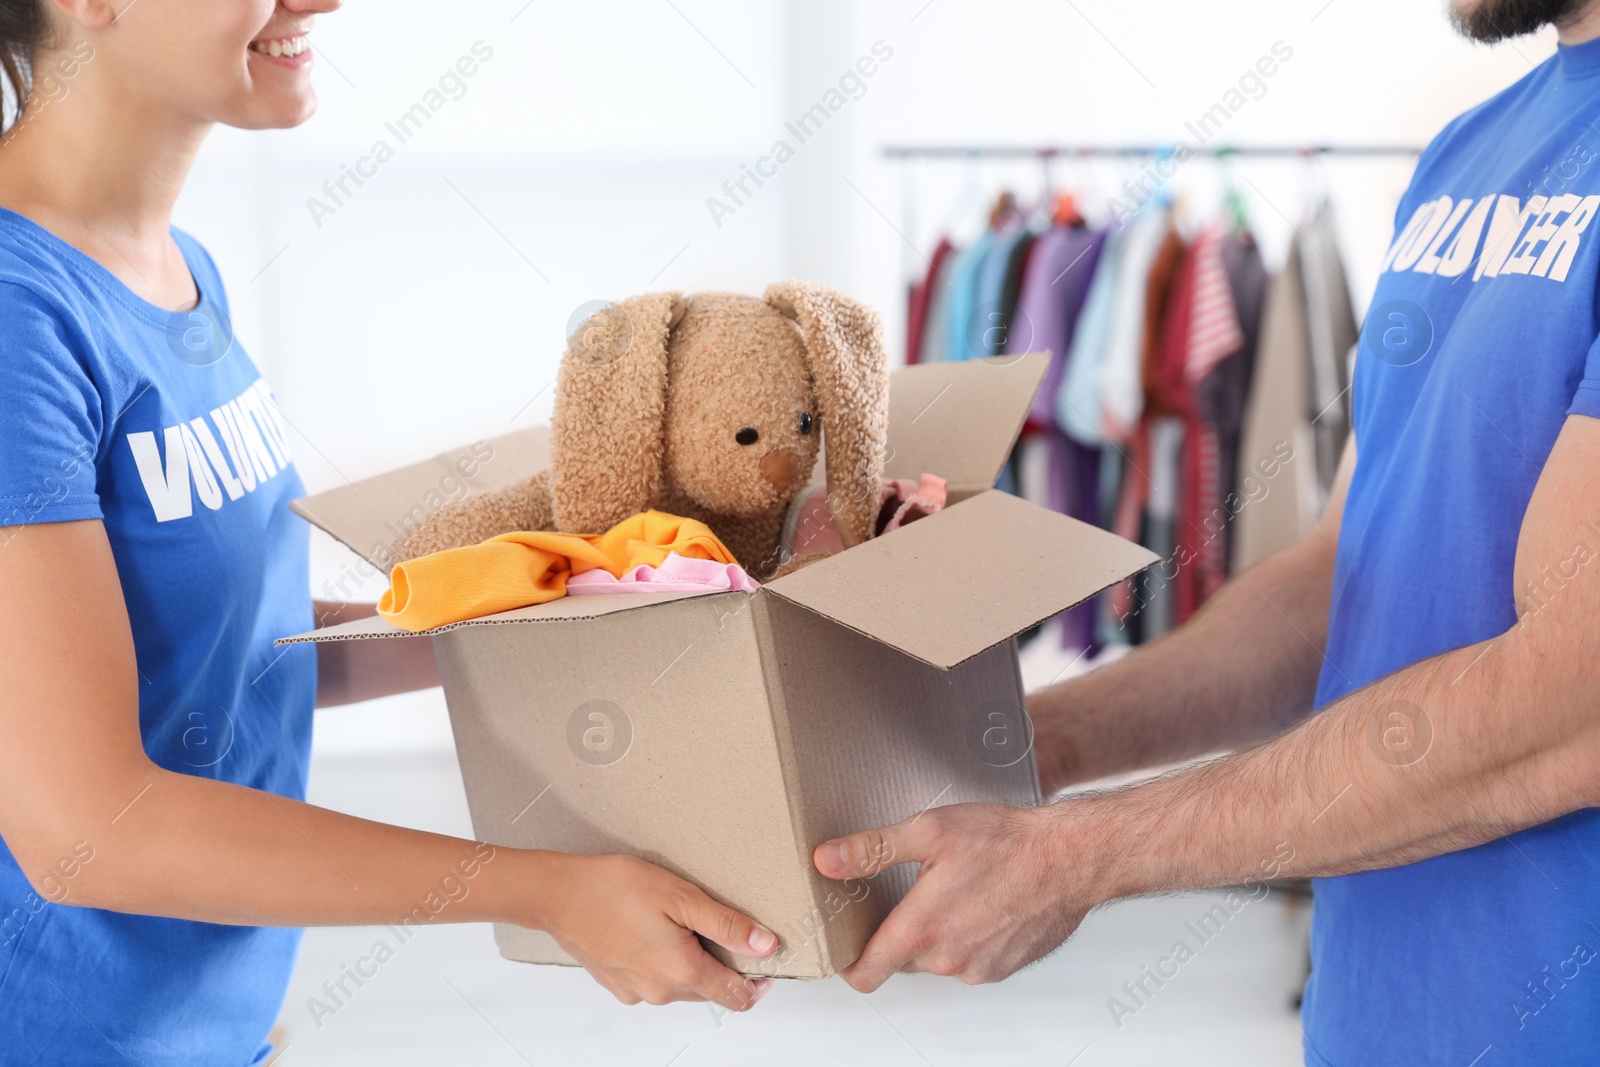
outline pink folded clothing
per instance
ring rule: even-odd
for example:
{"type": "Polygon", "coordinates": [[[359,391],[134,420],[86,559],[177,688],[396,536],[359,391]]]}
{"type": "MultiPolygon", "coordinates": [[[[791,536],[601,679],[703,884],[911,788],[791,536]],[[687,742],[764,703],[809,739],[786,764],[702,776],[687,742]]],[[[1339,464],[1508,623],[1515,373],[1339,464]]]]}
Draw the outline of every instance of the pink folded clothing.
{"type": "MultiPolygon", "coordinates": [[[[875,529],[875,536],[880,536],[940,510],[946,505],[947,481],[935,475],[924,473],[918,482],[907,479],[885,479],[875,529]]],[[[840,552],[844,546],[832,519],[825,489],[819,486],[802,499],[797,512],[789,554],[795,556],[817,551],[840,552]]]]}
{"type": "Polygon", "coordinates": [[[946,503],[947,485],[945,479],[924,472],[918,482],[902,479],[892,480],[886,485],[876,530],[878,536],[941,510],[946,503]]]}
{"type": "Polygon", "coordinates": [[[709,590],[755,592],[760,585],[737,564],[723,564],[714,560],[689,558],[672,551],[657,568],[643,563],[627,571],[619,579],[603,569],[594,569],[569,577],[566,582],[566,594],[572,596],[636,593],[702,592],[709,590]]]}

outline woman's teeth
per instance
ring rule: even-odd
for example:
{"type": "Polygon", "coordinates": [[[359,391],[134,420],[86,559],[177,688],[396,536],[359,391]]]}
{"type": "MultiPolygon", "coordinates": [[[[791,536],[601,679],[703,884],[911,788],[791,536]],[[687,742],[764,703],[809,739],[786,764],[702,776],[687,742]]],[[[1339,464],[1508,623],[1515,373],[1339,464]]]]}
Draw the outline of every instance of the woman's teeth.
{"type": "Polygon", "coordinates": [[[250,50],[258,53],[275,57],[283,56],[290,57],[297,56],[306,50],[308,46],[306,37],[302,35],[292,37],[255,41],[248,46],[250,50]]]}

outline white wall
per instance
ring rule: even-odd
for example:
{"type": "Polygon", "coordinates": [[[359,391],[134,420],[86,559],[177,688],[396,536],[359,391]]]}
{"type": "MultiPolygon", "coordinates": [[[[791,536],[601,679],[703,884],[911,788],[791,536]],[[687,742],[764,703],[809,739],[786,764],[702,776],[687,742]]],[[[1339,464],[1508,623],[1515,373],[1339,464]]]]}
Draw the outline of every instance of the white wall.
{"type": "MultiPolygon", "coordinates": [[[[572,312],[587,301],[664,288],[758,290],[779,277],[802,276],[851,291],[882,309],[898,352],[905,275],[947,221],[968,232],[1002,183],[1035,196],[1043,175],[1037,162],[972,169],[957,161],[902,169],[880,157],[883,143],[1171,142],[1279,40],[1294,54],[1216,138],[1220,142],[1425,142],[1448,118],[1522,75],[1554,46],[1549,35],[1487,50],[1454,38],[1436,0],[1151,0],[1139,4],[1105,0],[585,0],[477,0],[459,4],[352,3],[317,26],[319,116],[297,131],[213,134],[180,205],[178,222],[209,245],[229,286],[238,337],[267,372],[298,435],[298,466],[313,492],[467,441],[548,418],[553,374],[572,312]],[[845,107],[719,225],[706,203],[768,152],[786,129],[879,40],[893,52],[845,107]],[[479,42],[493,53],[405,144],[386,129],[479,42]],[[396,151],[332,213],[315,218],[307,202],[359,161],[381,137],[396,151]]],[[[1302,163],[1239,162],[1233,166],[1270,255],[1281,248],[1315,181],[1335,191],[1357,305],[1364,306],[1409,165],[1331,162],[1315,174],[1302,163]]],[[[319,745],[354,746],[448,743],[441,703],[435,693],[323,716],[319,745]]],[[[1093,213],[1137,166],[1099,164],[1058,168],[1093,213]]],[[[1216,198],[1216,166],[1196,159],[1175,179],[1201,211],[1216,198]]],[[[351,557],[319,536],[314,557],[316,590],[338,581],[351,557]]],[[[351,598],[376,598],[382,585],[344,586],[351,598]]]]}

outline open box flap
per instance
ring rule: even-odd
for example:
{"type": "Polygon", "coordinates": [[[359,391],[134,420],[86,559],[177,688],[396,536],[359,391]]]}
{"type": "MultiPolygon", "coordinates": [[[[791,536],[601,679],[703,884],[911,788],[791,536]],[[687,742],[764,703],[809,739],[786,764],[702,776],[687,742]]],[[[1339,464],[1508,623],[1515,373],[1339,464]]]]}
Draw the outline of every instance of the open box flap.
{"type": "Polygon", "coordinates": [[[540,426],[468,445],[408,466],[292,502],[291,509],[384,571],[392,564],[392,546],[405,531],[449,501],[489,491],[534,474],[548,466],[548,427],[540,426]]]}
{"type": "Polygon", "coordinates": [[[764,587],[767,592],[791,601],[934,666],[946,670],[1158,561],[1157,554],[1098,528],[999,491],[987,490],[894,532],[809,565],[764,587]]]}
{"type": "Polygon", "coordinates": [[[1007,459],[1049,365],[1049,352],[914,365],[895,370],[891,376],[886,477],[916,479],[925,472],[944,477],[954,495],[966,495],[992,488],[1007,459]]]}
{"type": "Polygon", "coordinates": [[[704,590],[653,593],[568,596],[542,604],[519,608],[449,624],[425,631],[413,632],[396,627],[375,616],[355,620],[276,640],[277,645],[353,640],[429,636],[468,626],[519,623],[534,623],[593,618],[673,601],[716,595],[747,597],[753,594],[708,588],[704,590]]]}

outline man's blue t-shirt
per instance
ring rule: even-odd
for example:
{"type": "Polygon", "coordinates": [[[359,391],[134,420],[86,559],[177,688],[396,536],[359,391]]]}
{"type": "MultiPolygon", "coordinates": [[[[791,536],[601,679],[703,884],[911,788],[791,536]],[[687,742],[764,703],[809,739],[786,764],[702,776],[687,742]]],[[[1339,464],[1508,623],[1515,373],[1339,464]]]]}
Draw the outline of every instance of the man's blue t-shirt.
{"type": "MultiPolygon", "coordinates": [[[[1509,89],[1452,122],[1423,154],[1396,217],[1396,232],[1362,334],[1352,390],[1358,461],[1342,519],[1326,657],[1317,694],[1318,707],[1424,658],[1500,635],[1515,624],[1513,565],[1519,529],[1536,481],[1568,413],[1600,418],[1600,218],[1600,41],[1563,49],[1509,89]]],[[[1313,972],[1304,1007],[1306,1057],[1310,1064],[1547,1065],[1593,1063],[1600,1057],[1600,811],[1587,809],[1487,844],[1407,866],[1317,881],[1313,925],[1313,972]]],[[[1377,725],[1373,756],[1402,764],[1424,751],[1426,709],[1394,708],[1397,719],[1377,725]]],[[[1572,558],[1552,563],[1529,598],[1536,606],[1558,595],[1580,566],[1600,553],[1600,523],[1582,533],[1572,558]]],[[[1511,711],[1528,717],[1546,713],[1531,700],[1511,711]]]]}
{"type": "MultiPolygon", "coordinates": [[[[307,528],[286,507],[303,489],[290,458],[285,424],[265,381],[232,335],[221,281],[207,253],[187,235],[173,232],[203,299],[190,311],[168,312],[140,299],[103,266],[18,214],[0,209],[0,526],[80,520],[102,520],[114,555],[135,641],[141,734],[149,758],[168,770],[232,782],[299,799],[304,797],[315,683],[315,653],[303,647],[273,649],[272,639],[311,628],[307,528]]],[[[266,1056],[265,1038],[281,1006],[300,937],[297,930],[241,927],[122,914],[71,906],[72,878],[57,875],[45,900],[32,890],[8,849],[0,844],[0,1065],[45,1063],[243,1067],[266,1056]]],[[[88,827],[61,871],[94,861],[94,828],[88,827]]],[[[194,868],[170,871],[174,886],[201,875],[206,862],[204,839],[195,841],[194,868]]]]}

